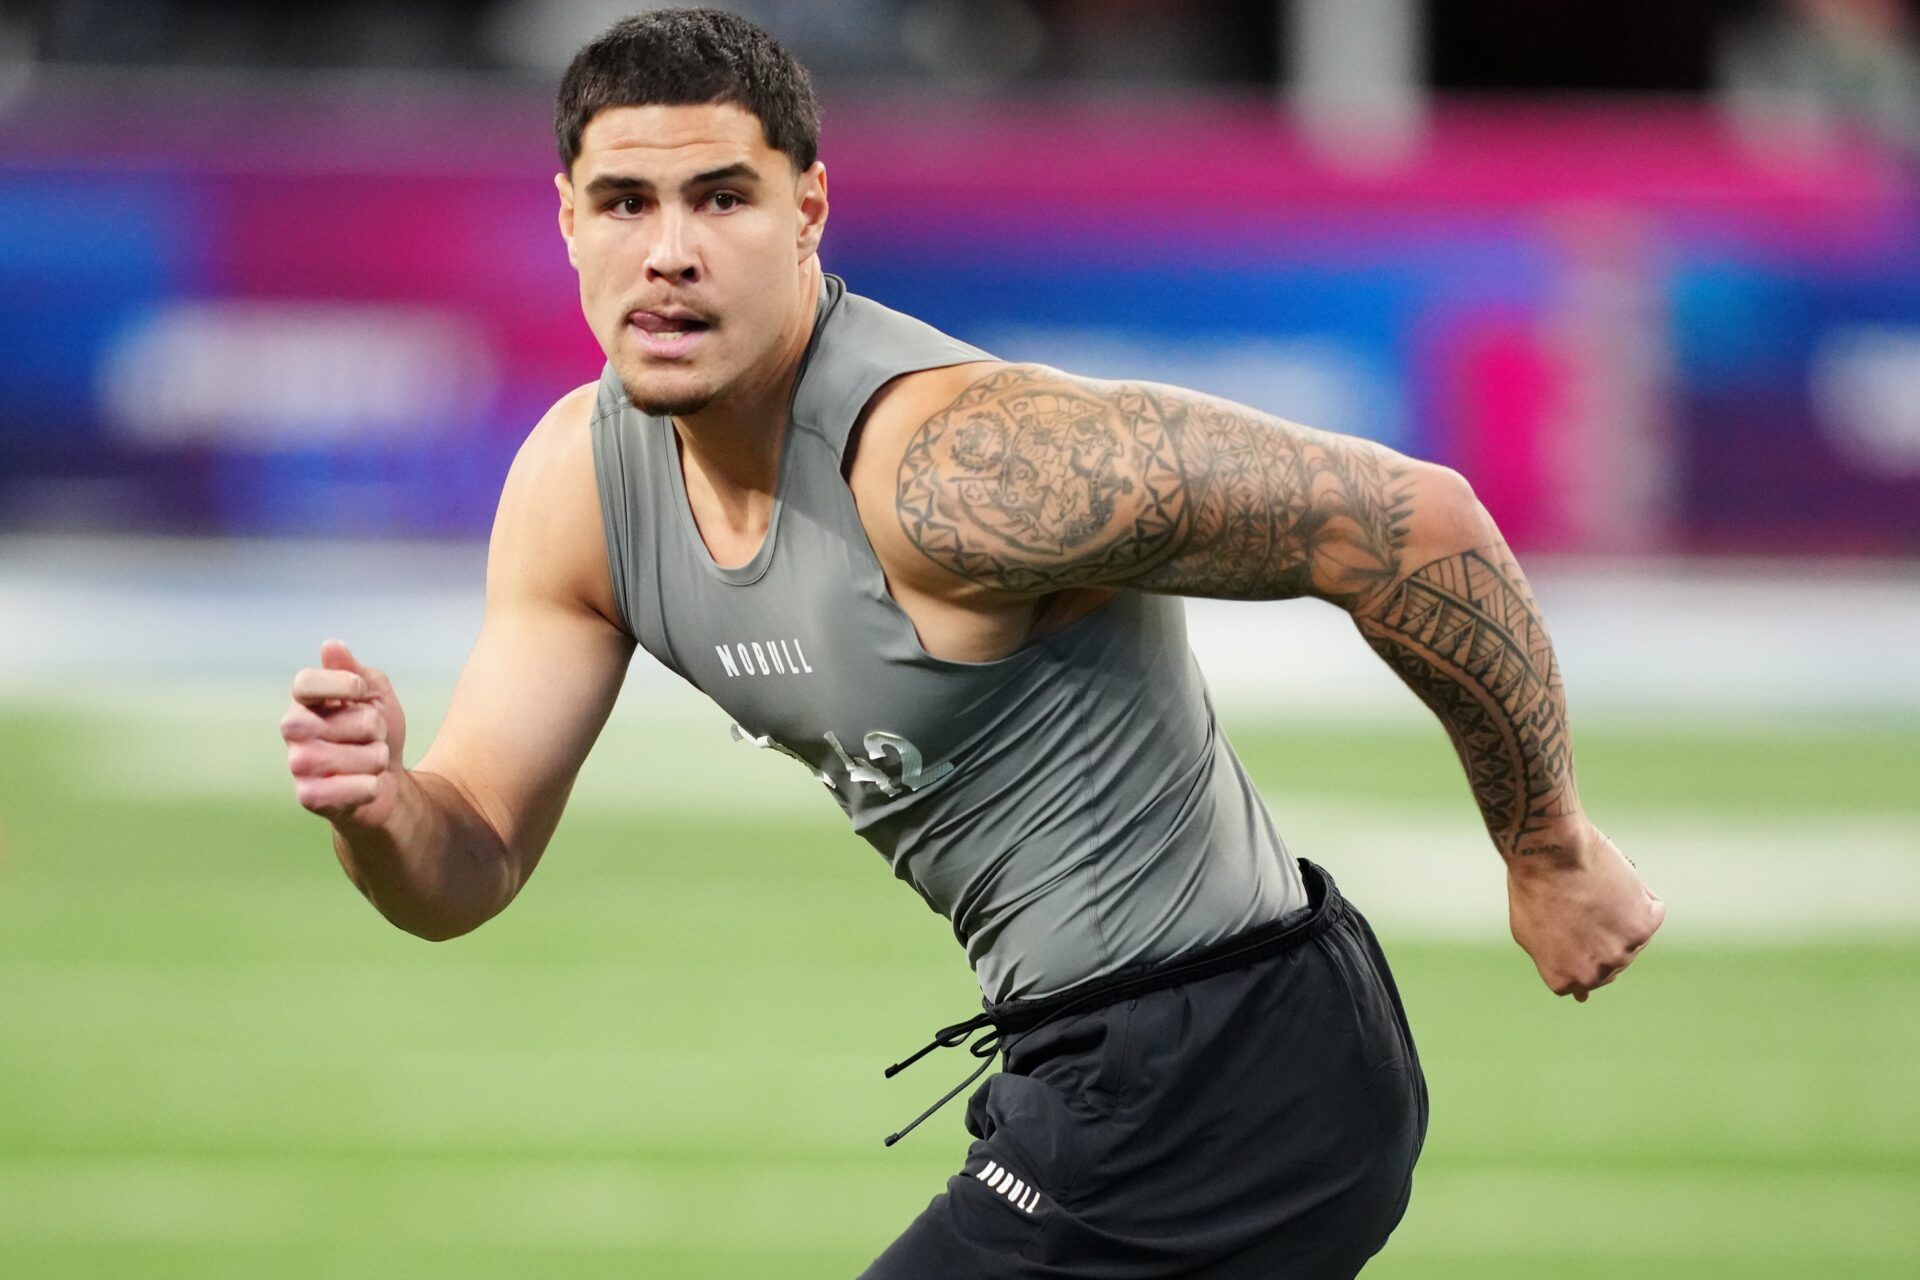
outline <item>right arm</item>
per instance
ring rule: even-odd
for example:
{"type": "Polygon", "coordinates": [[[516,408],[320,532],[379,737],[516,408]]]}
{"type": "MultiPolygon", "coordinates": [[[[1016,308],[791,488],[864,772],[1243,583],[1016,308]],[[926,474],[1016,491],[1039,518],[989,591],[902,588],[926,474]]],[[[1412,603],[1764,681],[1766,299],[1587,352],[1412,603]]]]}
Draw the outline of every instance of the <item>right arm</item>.
{"type": "Polygon", "coordinates": [[[386,676],[357,662],[337,640],[323,647],[322,666],[299,672],[282,726],[299,802],[332,822],[334,848],[350,880],[395,925],[426,939],[441,940],[470,931],[505,908],[530,876],[555,829],[578,769],[609,714],[634,646],[616,622],[587,427],[594,392],[591,385],[568,394],[545,416],[521,448],[502,491],[489,549],[484,622],[437,737],[414,769],[403,768],[405,721],[386,676]]]}

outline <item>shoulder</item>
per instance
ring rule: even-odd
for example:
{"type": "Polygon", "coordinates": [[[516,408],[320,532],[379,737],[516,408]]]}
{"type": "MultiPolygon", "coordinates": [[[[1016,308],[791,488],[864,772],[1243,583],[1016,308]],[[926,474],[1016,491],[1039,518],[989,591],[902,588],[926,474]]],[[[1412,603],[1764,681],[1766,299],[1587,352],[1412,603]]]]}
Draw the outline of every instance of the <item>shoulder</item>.
{"type": "Polygon", "coordinates": [[[900,375],[883,384],[868,401],[859,418],[845,464],[848,485],[854,493],[868,537],[890,580],[935,589],[952,586],[950,576],[930,572],[933,566],[915,550],[901,523],[898,483],[907,455],[928,423],[946,411],[972,385],[1008,367],[1003,362],[988,360],[921,370],[900,375]]]}
{"type": "Polygon", "coordinates": [[[886,501],[895,518],[883,532],[899,562],[940,579],[1019,596],[1045,595],[1067,588],[1122,584],[1130,567],[1165,553],[1180,531],[1181,513],[1173,494],[1179,467],[1159,387],[1103,382],[1036,365],[984,361],[899,379],[874,406],[863,451],[877,445],[873,458],[857,455],[855,481],[864,480],[863,507],[886,501]]]}
{"type": "Polygon", "coordinates": [[[534,426],[517,453],[504,484],[489,545],[488,594],[514,594],[592,610],[612,621],[617,618],[599,509],[591,427],[599,384],[588,383],[562,396],[534,426]]]}
{"type": "Polygon", "coordinates": [[[863,434],[864,438],[892,440],[896,437],[910,437],[934,417],[954,405],[973,386],[998,380],[1010,371],[1031,368],[994,360],[981,360],[904,373],[883,384],[865,406],[863,434]]]}
{"type": "Polygon", "coordinates": [[[533,427],[517,452],[508,480],[508,485],[537,486],[555,481],[564,473],[578,470],[584,463],[590,477],[592,464],[591,424],[598,392],[598,383],[587,383],[572,390],[555,402],[533,427]]]}
{"type": "Polygon", "coordinates": [[[1088,446],[1096,437],[1113,434],[1118,416],[1154,416],[1156,408],[1153,392],[1176,389],[1104,382],[1040,365],[983,360],[903,375],[884,386],[869,404],[866,434],[883,443],[897,458],[911,465],[910,454],[931,448],[950,449],[961,441],[985,449],[1001,443],[1025,451],[1054,444],[1088,446]]]}

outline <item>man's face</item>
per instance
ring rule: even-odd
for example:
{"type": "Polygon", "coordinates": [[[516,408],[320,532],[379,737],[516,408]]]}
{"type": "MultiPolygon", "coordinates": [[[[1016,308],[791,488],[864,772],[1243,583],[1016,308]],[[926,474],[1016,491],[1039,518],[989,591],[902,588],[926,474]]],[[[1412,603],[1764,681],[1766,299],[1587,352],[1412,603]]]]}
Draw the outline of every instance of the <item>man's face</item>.
{"type": "Polygon", "coordinates": [[[803,290],[826,216],[825,170],[818,163],[798,176],[785,154],[769,147],[757,117],[735,104],[616,107],[600,111],[587,123],[571,173],[558,175],[561,228],[579,276],[584,314],[636,406],[652,414],[691,415],[739,383],[771,376],[812,315],[801,316],[803,290]]]}

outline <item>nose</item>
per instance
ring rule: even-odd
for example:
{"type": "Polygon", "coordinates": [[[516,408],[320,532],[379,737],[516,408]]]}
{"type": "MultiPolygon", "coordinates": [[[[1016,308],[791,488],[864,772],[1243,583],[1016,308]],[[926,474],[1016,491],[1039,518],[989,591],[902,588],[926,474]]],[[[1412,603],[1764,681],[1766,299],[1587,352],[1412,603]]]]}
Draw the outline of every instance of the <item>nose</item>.
{"type": "Polygon", "coordinates": [[[680,284],[690,284],[699,281],[700,271],[695,229],[686,212],[670,205],[661,210],[656,222],[657,233],[647,255],[645,269],[649,280],[680,284]]]}

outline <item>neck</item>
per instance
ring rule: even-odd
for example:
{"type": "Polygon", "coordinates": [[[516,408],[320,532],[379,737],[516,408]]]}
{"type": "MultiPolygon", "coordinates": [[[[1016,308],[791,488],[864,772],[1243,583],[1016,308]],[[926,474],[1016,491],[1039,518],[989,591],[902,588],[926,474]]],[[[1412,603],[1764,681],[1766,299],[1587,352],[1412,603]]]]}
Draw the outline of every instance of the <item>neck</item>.
{"type": "Polygon", "coordinates": [[[691,461],[723,503],[730,491],[748,504],[759,496],[770,500],[777,483],[781,448],[793,391],[812,332],[823,282],[817,258],[809,260],[798,306],[778,347],[763,368],[744,375],[700,411],[672,419],[684,460],[691,461]]]}

